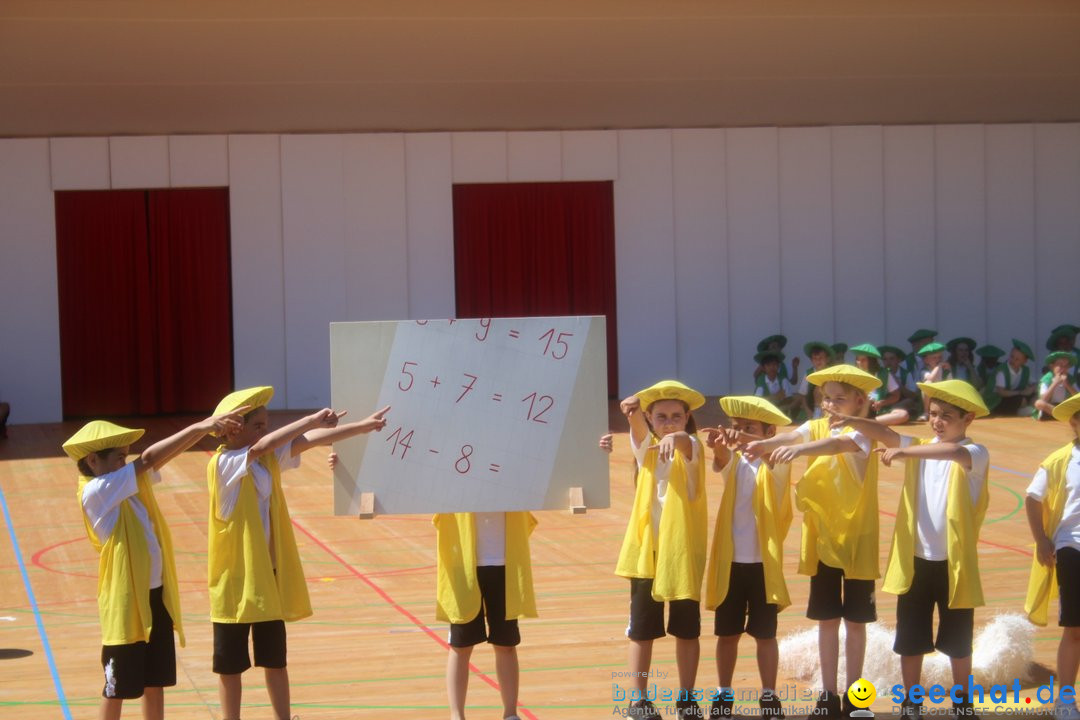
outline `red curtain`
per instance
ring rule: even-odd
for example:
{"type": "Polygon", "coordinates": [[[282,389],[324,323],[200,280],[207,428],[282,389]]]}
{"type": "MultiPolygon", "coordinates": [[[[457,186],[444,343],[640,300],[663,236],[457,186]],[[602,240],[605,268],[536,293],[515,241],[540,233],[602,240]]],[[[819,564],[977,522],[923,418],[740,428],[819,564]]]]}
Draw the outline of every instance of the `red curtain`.
{"type": "Polygon", "coordinates": [[[232,387],[232,358],[227,189],[153,191],[68,191],[55,193],[63,407],[65,417],[133,415],[207,410],[232,387]]]}
{"type": "Polygon", "coordinates": [[[611,182],[457,184],[453,187],[456,299],[458,317],[573,315],[606,315],[607,321],[609,391],[617,388],[617,368],[613,186],[611,182]]]}

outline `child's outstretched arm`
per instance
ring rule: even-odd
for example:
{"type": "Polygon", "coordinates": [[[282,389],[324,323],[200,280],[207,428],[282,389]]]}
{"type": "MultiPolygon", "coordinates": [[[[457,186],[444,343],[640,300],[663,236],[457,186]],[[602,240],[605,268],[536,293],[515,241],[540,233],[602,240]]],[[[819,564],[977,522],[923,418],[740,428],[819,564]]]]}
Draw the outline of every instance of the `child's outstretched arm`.
{"type": "Polygon", "coordinates": [[[890,448],[899,446],[902,436],[894,431],[889,427],[882,424],[873,419],[830,413],[830,426],[834,428],[848,426],[877,442],[890,448]]]}
{"type": "MultiPolygon", "coordinates": [[[[305,431],[293,439],[291,455],[295,456],[313,447],[329,445],[337,441],[360,434],[381,430],[386,424],[385,414],[390,410],[390,406],[386,406],[361,421],[305,431]]],[[[337,415],[339,419],[347,413],[342,412],[337,415]]]]}
{"type": "Polygon", "coordinates": [[[761,457],[767,457],[777,449],[783,447],[803,442],[803,437],[798,431],[790,431],[778,434],[768,439],[759,440],[748,443],[743,449],[744,454],[751,459],[755,459],[761,457]]]}
{"type": "Polygon", "coordinates": [[[877,448],[873,451],[880,453],[882,462],[888,467],[895,459],[924,459],[945,460],[958,463],[966,470],[970,470],[972,466],[971,454],[963,445],[956,443],[926,443],[926,444],[892,448],[877,448]]]}
{"type": "Polygon", "coordinates": [[[158,470],[178,455],[187,450],[209,433],[214,432],[222,436],[228,429],[240,429],[243,425],[243,415],[249,408],[244,406],[231,412],[207,418],[191,425],[172,435],[149,446],[133,462],[137,474],[147,469],[158,470]]]}
{"type": "Polygon", "coordinates": [[[795,445],[788,445],[777,448],[769,454],[768,461],[771,466],[783,463],[790,463],[796,458],[802,456],[809,456],[813,457],[846,453],[854,453],[862,451],[854,439],[847,435],[841,435],[836,437],[825,438],[820,440],[807,442],[795,445]]]}
{"type": "Polygon", "coordinates": [[[608,433],[603,435],[598,442],[598,447],[602,450],[609,453],[613,451],[613,433],[608,433]]]}
{"type": "Polygon", "coordinates": [[[248,457],[253,459],[274,451],[291,442],[296,438],[306,432],[318,428],[336,428],[340,417],[346,413],[337,413],[327,407],[317,412],[286,425],[265,435],[249,448],[248,457]]]}
{"type": "Polygon", "coordinates": [[[631,438],[635,447],[640,447],[646,440],[650,433],[649,427],[645,419],[643,410],[640,405],[640,399],[632,395],[621,401],[620,405],[620,409],[629,422],[630,428],[631,438]]]}

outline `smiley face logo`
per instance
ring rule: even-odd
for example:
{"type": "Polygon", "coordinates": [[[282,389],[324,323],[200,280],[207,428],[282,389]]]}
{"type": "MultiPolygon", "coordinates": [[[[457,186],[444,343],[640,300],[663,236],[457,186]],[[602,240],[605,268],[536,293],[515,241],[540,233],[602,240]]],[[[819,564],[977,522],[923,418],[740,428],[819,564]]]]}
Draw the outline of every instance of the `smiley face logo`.
{"type": "Polygon", "coordinates": [[[867,708],[876,700],[876,689],[873,684],[864,678],[860,678],[850,686],[847,692],[848,698],[852,705],[858,708],[867,708]]]}

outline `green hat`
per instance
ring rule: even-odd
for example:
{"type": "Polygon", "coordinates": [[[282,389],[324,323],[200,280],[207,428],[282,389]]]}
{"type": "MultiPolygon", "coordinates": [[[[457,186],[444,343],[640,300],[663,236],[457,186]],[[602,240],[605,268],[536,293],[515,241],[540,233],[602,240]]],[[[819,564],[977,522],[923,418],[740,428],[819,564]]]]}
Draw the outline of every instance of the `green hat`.
{"type": "Polygon", "coordinates": [[[757,352],[763,352],[767,350],[771,344],[777,344],[778,349],[783,349],[787,343],[787,339],[784,335],[777,334],[766,337],[757,344],[757,352]]]}
{"type": "Polygon", "coordinates": [[[905,351],[898,347],[889,345],[878,346],[878,351],[883,356],[886,352],[892,353],[902,360],[907,354],[905,351]]]}
{"type": "Polygon", "coordinates": [[[917,353],[920,357],[939,352],[942,352],[946,350],[946,346],[937,342],[932,342],[922,347],[917,353]]]}
{"type": "Polygon", "coordinates": [[[946,346],[950,352],[955,352],[958,345],[962,344],[966,345],[970,351],[975,351],[977,344],[972,338],[966,337],[958,337],[947,342],[946,346]]]}
{"type": "Polygon", "coordinates": [[[1059,360],[1063,359],[1068,360],[1070,366],[1075,365],[1075,358],[1072,353],[1064,351],[1051,352],[1046,358],[1045,363],[1048,366],[1059,360]]]}
{"type": "Polygon", "coordinates": [[[935,330],[923,328],[917,330],[907,339],[910,344],[924,339],[931,339],[937,336],[938,332],[935,330]]]}
{"type": "Polygon", "coordinates": [[[1056,349],[1059,339],[1063,337],[1068,337],[1072,338],[1074,342],[1080,328],[1074,325],[1064,324],[1053,329],[1046,343],[1047,349],[1052,351],[1056,349]]]}
{"type": "Polygon", "coordinates": [[[1035,356],[1029,345],[1013,337],[1012,342],[1013,347],[1019,350],[1026,355],[1029,360],[1034,359],[1035,356]]]}
{"type": "Polygon", "coordinates": [[[882,356],[878,348],[873,345],[868,343],[864,343],[851,348],[850,351],[856,355],[867,355],[876,358],[880,360],[882,356]]]}
{"type": "Polygon", "coordinates": [[[777,351],[763,351],[755,354],[754,359],[758,364],[764,364],[768,359],[773,358],[778,362],[783,362],[785,358],[784,353],[777,351]]]}
{"type": "Polygon", "coordinates": [[[848,351],[849,346],[846,343],[838,342],[831,345],[832,349],[837,356],[841,356],[848,351]]]}
{"type": "Polygon", "coordinates": [[[803,347],[804,352],[809,358],[813,352],[820,350],[826,352],[830,360],[835,357],[835,352],[831,346],[823,342],[817,341],[807,342],[803,347]]]}
{"type": "Polygon", "coordinates": [[[974,352],[981,357],[989,359],[996,359],[1005,355],[1005,351],[999,347],[989,344],[981,346],[974,352]]]}

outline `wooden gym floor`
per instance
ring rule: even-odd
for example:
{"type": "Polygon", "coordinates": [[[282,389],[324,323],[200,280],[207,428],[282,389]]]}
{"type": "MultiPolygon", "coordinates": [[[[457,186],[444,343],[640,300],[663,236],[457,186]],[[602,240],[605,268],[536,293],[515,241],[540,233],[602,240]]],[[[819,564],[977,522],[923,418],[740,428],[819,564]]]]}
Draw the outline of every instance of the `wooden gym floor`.
{"type": "MultiPolygon", "coordinates": [[[[413,718],[447,718],[444,678],[446,627],[434,621],[434,533],[428,516],[379,517],[365,521],[331,515],[331,481],[324,451],[312,451],[283,479],[315,611],[313,618],[289,625],[289,662],[294,710],[304,720],[388,717],[393,709],[413,718]]],[[[79,423],[10,426],[8,439],[0,441],[0,480],[6,529],[0,536],[0,718],[95,718],[102,684],[96,600],[96,556],[86,539],[75,497],[75,467],[59,448],[79,423]]],[[[520,715],[531,720],[554,720],[613,716],[612,683],[628,684],[611,673],[626,670],[628,583],[612,573],[632,500],[631,455],[623,431],[611,458],[612,507],[578,515],[544,511],[531,543],[540,619],[522,621],[520,715]]],[[[1013,418],[976,421],[969,435],[991,448],[990,504],[979,548],[988,606],[976,612],[977,629],[998,611],[1021,612],[1033,547],[1022,506],[1023,492],[1040,459],[1071,439],[1067,425],[1013,418]]],[[[207,509],[205,467],[212,445],[207,441],[167,466],[156,494],[173,531],[188,646],[177,651],[178,685],[166,691],[167,716],[173,720],[219,718],[205,580],[207,509]]],[[[470,718],[501,718],[492,652],[481,645],[474,654],[469,697],[470,718]]],[[[780,636],[811,626],[804,616],[808,582],[795,574],[799,513],[786,542],[786,568],[793,605],[780,615],[780,636]]],[[[898,468],[880,469],[882,563],[887,556],[902,475],[898,468]]],[[[245,674],[245,719],[271,717],[260,671],[245,674]]],[[[702,660],[697,686],[709,688],[716,683],[710,613],[703,612],[702,660]]],[[[653,667],[669,675],[652,683],[675,688],[674,643],[668,639],[656,642],[653,667]]],[[[746,639],[740,649],[735,686],[755,688],[758,684],[752,640],[746,639]]],[[[1052,626],[1035,633],[1036,662],[1052,670],[1060,631],[1052,626]]],[[[147,440],[157,440],[187,423],[188,417],[129,421],[148,429],[147,440]]],[[[895,596],[877,592],[880,620],[891,626],[895,620],[895,596]]],[[[722,489],[717,475],[709,475],[710,529],[722,489]]],[[[925,426],[909,425],[899,431],[925,437],[925,426]]],[[[625,431],[625,424],[612,407],[612,428],[625,431]]],[[[698,413],[699,424],[716,423],[716,415],[698,413]]],[[[275,413],[274,425],[289,421],[295,414],[275,413]]],[[[141,716],[130,702],[124,716],[141,716]]]]}

